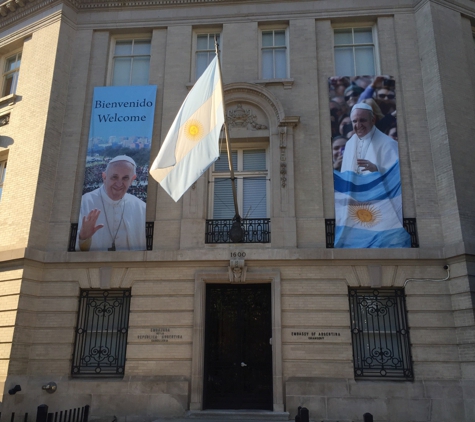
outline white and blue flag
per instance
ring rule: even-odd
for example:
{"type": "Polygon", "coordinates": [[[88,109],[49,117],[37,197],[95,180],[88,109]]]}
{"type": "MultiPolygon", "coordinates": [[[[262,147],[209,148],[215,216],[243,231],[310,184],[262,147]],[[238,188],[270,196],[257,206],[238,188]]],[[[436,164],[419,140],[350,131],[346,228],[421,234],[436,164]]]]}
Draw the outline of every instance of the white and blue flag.
{"type": "Polygon", "coordinates": [[[411,237],[403,227],[401,187],[399,160],[390,169],[383,174],[376,172],[368,174],[358,174],[352,171],[346,171],[342,173],[334,170],[335,210],[336,216],[335,239],[334,248],[390,248],[411,247],[411,237]]]}
{"type": "Polygon", "coordinates": [[[216,56],[194,86],[184,101],[167,135],[159,152],[150,169],[150,174],[160,183],[163,189],[177,202],[185,192],[209,167],[219,156],[219,139],[222,126],[224,122],[224,113],[221,81],[218,58],[216,56]]]}

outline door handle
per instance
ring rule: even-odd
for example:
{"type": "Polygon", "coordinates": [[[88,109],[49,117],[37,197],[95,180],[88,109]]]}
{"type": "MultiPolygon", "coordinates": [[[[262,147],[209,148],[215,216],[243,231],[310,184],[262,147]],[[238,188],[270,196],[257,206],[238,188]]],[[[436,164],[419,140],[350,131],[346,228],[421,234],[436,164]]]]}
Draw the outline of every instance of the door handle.
{"type": "Polygon", "coordinates": [[[241,367],[248,367],[246,366],[248,365],[243,362],[241,362],[241,367]]]}

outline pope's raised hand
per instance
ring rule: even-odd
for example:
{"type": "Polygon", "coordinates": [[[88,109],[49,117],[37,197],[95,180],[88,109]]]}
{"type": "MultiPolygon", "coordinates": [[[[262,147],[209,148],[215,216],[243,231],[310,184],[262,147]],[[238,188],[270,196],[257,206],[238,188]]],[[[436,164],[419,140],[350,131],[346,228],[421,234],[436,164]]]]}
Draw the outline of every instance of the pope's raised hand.
{"type": "Polygon", "coordinates": [[[79,240],[85,240],[92,237],[98,230],[105,226],[102,224],[96,225],[99,216],[101,211],[97,209],[93,209],[88,215],[83,217],[81,229],[79,235],[79,240]]]}

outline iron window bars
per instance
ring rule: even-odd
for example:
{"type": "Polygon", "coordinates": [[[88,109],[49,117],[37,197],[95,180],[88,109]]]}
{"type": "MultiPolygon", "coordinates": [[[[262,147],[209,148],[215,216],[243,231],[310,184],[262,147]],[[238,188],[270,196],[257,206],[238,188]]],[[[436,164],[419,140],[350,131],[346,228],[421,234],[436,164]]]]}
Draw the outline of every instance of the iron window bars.
{"type": "Polygon", "coordinates": [[[353,353],[354,371],[355,379],[370,378],[383,378],[409,380],[413,380],[413,372],[404,288],[391,289],[349,288],[349,297],[353,353]]]}
{"type": "Polygon", "coordinates": [[[80,295],[77,325],[75,335],[75,342],[72,367],[72,377],[87,376],[123,377],[126,358],[126,351],[131,292],[127,290],[81,290],[80,295]]]}

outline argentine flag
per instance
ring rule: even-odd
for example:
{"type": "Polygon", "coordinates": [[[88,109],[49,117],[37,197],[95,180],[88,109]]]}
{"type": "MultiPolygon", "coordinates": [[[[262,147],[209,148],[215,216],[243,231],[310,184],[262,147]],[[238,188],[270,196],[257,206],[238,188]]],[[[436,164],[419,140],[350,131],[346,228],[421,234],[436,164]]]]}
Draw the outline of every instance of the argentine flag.
{"type": "Polygon", "coordinates": [[[151,175],[176,202],[186,191],[209,167],[219,156],[219,138],[224,119],[224,113],[221,80],[218,60],[216,56],[194,86],[185,99],[174,121],[150,170],[151,175]]]}
{"type": "Polygon", "coordinates": [[[334,171],[335,208],[336,220],[334,248],[390,248],[411,247],[411,237],[403,227],[401,188],[399,161],[394,164],[384,175],[378,172],[363,175],[350,171],[340,172],[334,171]]]}

